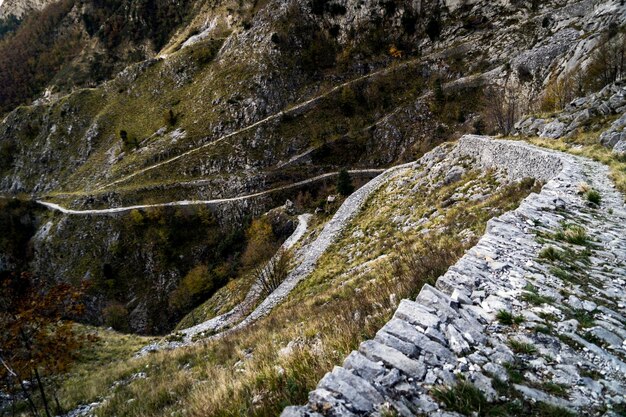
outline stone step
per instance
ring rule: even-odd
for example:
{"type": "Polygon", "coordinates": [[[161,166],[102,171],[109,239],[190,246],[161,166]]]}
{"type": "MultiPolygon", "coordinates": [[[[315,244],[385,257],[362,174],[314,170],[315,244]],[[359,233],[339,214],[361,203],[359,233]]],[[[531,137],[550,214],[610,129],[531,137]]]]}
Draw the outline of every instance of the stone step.
{"type": "Polygon", "coordinates": [[[424,364],[408,357],[398,350],[380,343],[373,340],[369,340],[364,342],[360,345],[359,350],[364,356],[374,361],[381,361],[387,366],[391,368],[396,368],[401,371],[407,376],[420,379],[425,375],[426,369],[424,364]]]}
{"type": "Polygon", "coordinates": [[[347,407],[357,412],[363,412],[370,413],[384,401],[383,397],[379,394],[377,390],[365,380],[355,375],[349,371],[341,367],[335,367],[332,372],[325,375],[318,385],[318,389],[323,389],[340,395],[346,402],[347,407]]]}

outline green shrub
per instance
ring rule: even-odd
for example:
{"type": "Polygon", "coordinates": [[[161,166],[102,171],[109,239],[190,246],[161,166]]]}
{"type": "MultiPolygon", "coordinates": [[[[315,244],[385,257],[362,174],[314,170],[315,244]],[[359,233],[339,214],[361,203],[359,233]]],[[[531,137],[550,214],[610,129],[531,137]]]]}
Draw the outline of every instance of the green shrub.
{"type": "Polygon", "coordinates": [[[185,310],[199,301],[202,297],[211,292],[214,286],[215,282],[206,265],[198,265],[189,271],[183,279],[177,289],[172,292],[170,296],[170,306],[179,310],[185,310]]]}
{"type": "Polygon", "coordinates": [[[552,246],[547,246],[549,247],[543,248],[539,254],[539,258],[551,260],[549,261],[556,261],[561,259],[562,255],[561,251],[552,246]]]}
{"type": "Polygon", "coordinates": [[[581,226],[569,224],[565,224],[560,231],[555,234],[555,239],[565,241],[572,244],[585,245],[588,241],[588,237],[584,228],[581,226]]]}
{"type": "Polygon", "coordinates": [[[535,292],[526,292],[522,295],[522,299],[530,304],[535,305],[540,305],[549,303],[553,301],[555,301],[550,297],[540,295],[535,292]]]}
{"type": "Polygon", "coordinates": [[[339,194],[343,196],[348,196],[353,193],[355,188],[352,182],[350,175],[346,169],[342,169],[339,174],[337,181],[336,189],[339,194]]]}
{"type": "Polygon", "coordinates": [[[164,121],[166,125],[172,127],[176,125],[178,120],[178,115],[176,115],[172,109],[170,109],[164,112],[164,121]]]}
{"type": "Polygon", "coordinates": [[[485,410],[488,406],[487,400],[482,392],[472,384],[466,381],[462,381],[451,387],[438,387],[433,389],[432,396],[439,402],[444,404],[447,410],[454,411],[466,415],[471,415],[485,410]]]}
{"type": "Polygon", "coordinates": [[[119,136],[122,141],[124,150],[132,150],[137,148],[139,144],[138,140],[133,136],[129,135],[127,131],[123,129],[119,131],[119,136]]]}
{"type": "Polygon", "coordinates": [[[586,200],[595,205],[600,205],[601,201],[601,196],[599,192],[597,190],[591,189],[585,193],[585,196],[586,200]]]}
{"type": "Polygon", "coordinates": [[[510,339],[508,343],[510,347],[515,353],[532,355],[537,352],[537,348],[533,344],[529,343],[522,342],[514,339],[510,339]]]}
{"type": "Polygon", "coordinates": [[[501,324],[506,325],[520,324],[524,321],[524,317],[520,315],[514,315],[511,313],[505,310],[499,310],[497,314],[496,313],[496,318],[501,324]]]}

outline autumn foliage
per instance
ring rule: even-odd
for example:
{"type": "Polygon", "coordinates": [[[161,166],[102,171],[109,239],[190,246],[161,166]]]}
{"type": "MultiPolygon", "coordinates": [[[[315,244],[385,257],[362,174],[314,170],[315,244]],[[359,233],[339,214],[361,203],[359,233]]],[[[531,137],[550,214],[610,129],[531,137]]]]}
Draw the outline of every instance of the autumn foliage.
{"type": "Polygon", "coordinates": [[[11,273],[0,276],[0,365],[0,390],[11,395],[21,391],[22,396],[26,398],[33,415],[39,415],[40,409],[48,415],[61,413],[55,393],[54,386],[46,383],[55,375],[62,374],[68,370],[84,340],[74,332],[72,323],[69,319],[79,317],[85,311],[81,301],[84,288],[77,289],[67,284],[58,284],[46,290],[38,289],[30,273],[11,273]]]}

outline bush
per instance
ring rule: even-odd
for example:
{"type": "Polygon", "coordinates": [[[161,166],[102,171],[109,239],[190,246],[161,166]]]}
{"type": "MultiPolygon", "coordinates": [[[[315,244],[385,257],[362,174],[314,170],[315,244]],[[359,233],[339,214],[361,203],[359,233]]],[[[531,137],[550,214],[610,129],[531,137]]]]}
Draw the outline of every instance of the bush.
{"type": "Polygon", "coordinates": [[[138,226],[142,225],[144,221],[144,217],[142,213],[137,209],[134,209],[130,211],[129,216],[131,221],[133,225],[138,226]]]}
{"type": "Polygon", "coordinates": [[[13,15],[10,15],[4,19],[0,19],[0,39],[9,34],[15,31],[19,26],[22,21],[13,15]]]}
{"type": "Polygon", "coordinates": [[[588,242],[588,237],[584,228],[580,226],[576,225],[564,225],[561,231],[560,231],[555,234],[555,238],[558,240],[566,241],[566,242],[579,245],[584,245],[588,242]]]}
{"type": "Polygon", "coordinates": [[[539,258],[546,259],[553,261],[560,260],[562,256],[561,252],[553,246],[549,246],[545,248],[539,253],[539,258]]]}
{"type": "Polygon", "coordinates": [[[7,169],[11,166],[14,160],[14,156],[17,151],[17,145],[12,138],[8,138],[0,143],[0,171],[7,169]]]}
{"type": "Polygon", "coordinates": [[[127,309],[121,304],[116,303],[108,306],[102,312],[104,320],[105,325],[112,328],[117,331],[126,332],[130,331],[129,321],[128,318],[129,314],[127,309]]]}
{"type": "Polygon", "coordinates": [[[178,310],[183,311],[195,304],[212,291],[215,283],[206,265],[198,265],[190,270],[182,280],[177,289],[172,292],[170,296],[170,306],[178,310]]]}
{"type": "Polygon", "coordinates": [[[586,200],[595,205],[600,205],[601,201],[601,195],[597,190],[591,189],[585,193],[585,196],[586,200]]]}
{"type": "Polygon", "coordinates": [[[524,317],[520,315],[514,315],[511,313],[505,310],[501,310],[497,312],[496,318],[501,324],[506,325],[520,324],[524,321],[524,317]]]}
{"type": "Polygon", "coordinates": [[[274,236],[271,223],[267,216],[253,220],[246,232],[247,245],[242,257],[243,265],[249,267],[255,267],[270,258],[276,251],[278,246],[274,236]]]}
{"type": "Polygon", "coordinates": [[[130,136],[126,130],[120,130],[119,135],[119,136],[122,141],[124,150],[131,150],[135,149],[139,146],[139,142],[138,141],[134,136],[130,136]]]}
{"type": "Polygon", "coordinates": [[[472,384],[465,381],[461,381],[454,386],[448,387],[440,387],[433,389],[432,394],[437,401],[444,404],[447,410],[454,411],[466,415],[472,415],[485,410],[488,406],[487,400],[482,392],[472,384]]]}
{"type": "Polygon", "coordinates": [[[514,339],[510,339],[508,343],[510,347],[515,353],[531,355],[537,352],[537,348],[532,344],[519,341],[514,339]]]}
{"type": "Polygon", "coordinates": [[[178,116],[176,115],[172,109],[170,109],[164,113],[164,121],[166,125],[172,127],[176,125],[178,116]]]}
{"type": "Polygon", "coordinates": [[[542,99],[541,106],[541,110],[548,112],[559,111],[576,98],[584,95],[584,87],[583,74],[579,68],[575,69],[559,78],[552,78],[547,86],[542,99]]]}
{"type": "Polygon", "coordinates": [[[486,115],[492,126],[496,128],[498,132],[504,135],[508,135],[512,130],[516,121],[520,115],[520,109],[518,103],[518,99],[514,92],[506,89],[492,86],[486,89],[485,94],[484,108],[486,115]]]}
{"type": "Polygon", "coordinates": [[[426,29],[426,33],[430,39],[433,42],[439,39],[441,34],[441,24],[439,20],[435,18],[431,18],[431,19],[428,23],[426,29]]]}
{"type": "Polygon", "coordinates": [[[346,169],[342,169],[338,176],[337,182],[336,189],[339,194],[343,196],[348,196],[353,193],[355,188],[352,182],[350,175],[346,169]]]}
{"type": "Polygon", "coordinates": [[[256,276],[261,288],[263,294],[268,295],[278,288],[288,275],[290,268],[292,256],[290,252],[281,249],[264,267],[257,268],[256,272],[256,276]]]}

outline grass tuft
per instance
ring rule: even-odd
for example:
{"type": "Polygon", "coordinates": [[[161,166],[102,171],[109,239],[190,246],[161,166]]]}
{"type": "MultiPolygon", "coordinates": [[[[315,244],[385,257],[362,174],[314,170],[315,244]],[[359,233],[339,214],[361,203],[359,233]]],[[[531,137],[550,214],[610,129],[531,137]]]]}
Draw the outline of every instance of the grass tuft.
{"type": "Polygon", "coordinates": [[[588,236],[585,229],[582,226],[569,224],[565,224],[560,231],[555,234],[555,239],[578,245],[584,245],[588,243],[588,236]]]}
{"type": "Polygon", "coordinates": [[[433,389],[432,394],[437,401],[444,404],[448,410],[457,412],[464,415],[471,415],[474,413],[481,415],[488,407],[488,403],[483,393],[470,382],[462,381],[453,386],[447,387],[438,387],[433,389]]]}
{"type": "Polygon", "coordinates": [[[562,256],[562,255],[561,251],[552,246],[547,246],[549,247],[543,248],[539,254],[539,258],[543,259],[547,259],[551,261],[554,261],[561,260],[562,256]]]}
{"type": "Polygon", "coordinates": [[[600,194],[597,190],[591,189],[585,193],[585,196],[586,200],[595,205],[598,206],[601,204],[602,199],[600,194]]]}
{"type": "Polygon", "coordinates": [[[520,324],[524,322],[524,317],[521,315],[515,315],[505,310],[499,310],[497,314],[496,313],[496,318],[501,324],[506,325],[516,325],[520,324]]]}
{"type": "Polygon", "coordinates": [[[533,344],[529,343],[522,342],[514,339],[509,339],[508,343],[511,348],[515,353],[531,355],[537,353],[537,348],[533,344]]]}

